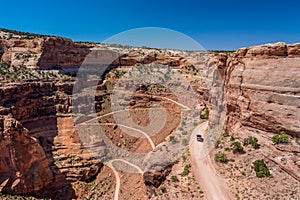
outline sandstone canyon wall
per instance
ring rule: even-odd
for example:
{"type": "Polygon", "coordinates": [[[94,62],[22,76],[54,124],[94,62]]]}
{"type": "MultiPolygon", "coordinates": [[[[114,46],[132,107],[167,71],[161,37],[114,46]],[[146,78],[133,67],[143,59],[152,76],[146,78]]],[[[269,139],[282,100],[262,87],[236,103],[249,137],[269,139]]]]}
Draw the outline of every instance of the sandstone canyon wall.
{"type": "Polygon", "coordinates": [[[225,71],[226,75],[225,81],[227,108],[227,124],[229,128],[237,124],[244,126],[279,134],[280,131],[284,131],[292,136],[300,137],[300,112],[299,114],[300,103],[300,44],[291,45],[287,45],[283,43],[276,43],[278,44],[266,45],[242,49],[239,49],[232,57],[227,59],[226,67],[225,71]]]}

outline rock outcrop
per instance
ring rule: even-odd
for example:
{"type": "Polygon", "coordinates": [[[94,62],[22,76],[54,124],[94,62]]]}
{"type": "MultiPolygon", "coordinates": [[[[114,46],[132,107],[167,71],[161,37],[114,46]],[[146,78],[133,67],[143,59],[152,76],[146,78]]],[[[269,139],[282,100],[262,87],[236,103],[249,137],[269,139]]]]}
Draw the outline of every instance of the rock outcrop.
{"type": "Polygon", "coordinates": [[[39,37],[32,39],[25,39],[13,38],[9,40],[0,40],[0,55],[1,61],[10,63],[15,66],[19,66],[23,65],[29,68],[38,69],[53,69],[53,68],[66,70],[67,72],[73,68],[77,69],[81,64],[84,60],[87,55],[90,51],[89,47],[82,45],[75,44],[71,40],[63,38],[53,37],[39,37]]]}
{"type": "Polygon", "coordinates": [[[0,180],[1,184],[0,188],[0,192],[15,194],[28,194],[40,191],[42,189],[52,183],[54,175],[49,166],[50,164],[44,151],[37,139],[29,135],[28,130],[21,125],[17,120],[7,116],[8,117],[0,117],[0,149],[1,153],[0,158],[0,180]]]}
{"type": "Polygon", "coordinates": [[[228,128],[232,127],[237,124],[275,133],[279,133],[280,131],[284,131],[292,136],[300,137],[300,63],[300,44],[290,45],[286,45],[283,43],[277,43],[272,45],[266,45],[238,50],[231,58],[227,59],[226,77],[225,83],[227,107],[227,123],[228,128]]]}
{"type": "Polygon", "coordinates": [[[4,87],[0,89],[0,128],[1,154],[0,183],[3,193],[16,194],[29,194],[42,197],[60,199],[60,194],[65,199],[74,198],[75,193],[71,187],[71,183],[78,181],[88,182],[96,176],[104,165],[98,160],[83,146],[79,137],[76,133],[73,119],[71,115],[71,100],[72,86],[73,82],[29,82],[20,84],[12,84],[8,87],[4,87]]]}

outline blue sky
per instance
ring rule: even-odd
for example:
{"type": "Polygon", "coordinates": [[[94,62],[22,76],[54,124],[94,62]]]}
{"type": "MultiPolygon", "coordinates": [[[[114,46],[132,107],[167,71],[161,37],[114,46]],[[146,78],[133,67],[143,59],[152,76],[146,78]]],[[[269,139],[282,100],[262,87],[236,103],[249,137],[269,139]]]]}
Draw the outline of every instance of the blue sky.
{"type": "MultiPolygon", "coordinates": [[[[258,0],[245,1],[229,0],[225,1],[217,0],[207,1],[193,0],[188,1],[164,0],[138,1],[134,0],[120,1],[93,1],[89,0],[81,1],[62,1],[64,0],[40,1],[35,0],[29,1],[20,1],[16,0],[12,2],[6,1],[1,2],[0,27],[22,31],[63,36],[74,40],[95,41],[102,41],[118,33],[135,28],[146,27],[162,27],[178,31],[189,36],[198,42],[206,49],[225,49],[232,50],[243,47],[281,41],[288,43],[300,42],[300,3],[296,0],[288,0],[282,1],[274,0],[270,1],[258,0]]],[[[166,47],[173,45],[165,43],[166,47]]]]}

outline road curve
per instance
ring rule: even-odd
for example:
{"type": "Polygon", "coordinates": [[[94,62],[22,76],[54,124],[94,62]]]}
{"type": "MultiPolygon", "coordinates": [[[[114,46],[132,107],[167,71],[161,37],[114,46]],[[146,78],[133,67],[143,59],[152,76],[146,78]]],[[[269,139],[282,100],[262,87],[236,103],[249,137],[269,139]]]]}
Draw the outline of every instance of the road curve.
{"type": "Polygon", "coordinates": [[[198,142],[196,139],[196,134],[201,134],[204,138],[205,143],[205,133],[208,127],[208,122],[204,122],[199,125],[193,130],[190,147],[192,170],[196,178],[200,184],[203,188],[207,199],[212,200],[227,200],[232,198],[226,184],[222,178],[217,175],[215,169],[213,165],[210,157],[206,151],[203,142],[198,142]]]}
{"type": "Polygon", "coordinates": [[[121,127],[127,128],[138,132],[145,136],[145,138],[147,138],[152,148],[153,151],[155,149],[155,145],[153,141],[149,135],[145,132],[139,129],[138,129],[131,127],[121,124],[111,123],[98,123],[101,125],[109,125],[109,126],[113,125],[117,125],[121,127]]]}
{"type": "Polygon", "coordinates": [[[115,168],[112,163],[116,161],[120,161],[125,163],[135,168],[136,170],[137,168],[138,173],[143,174],[144,172],[137,166],[125,160],[121,159],[113,159],[115,160],[111,160],[105,164],[110,168],[111,168],[114,174],[116,179],[116,183],[114,195],[114,200],[118,200],[119,199],[120,185],[121,185],[120,181],[120,177],[118,172],[115,168]]]}

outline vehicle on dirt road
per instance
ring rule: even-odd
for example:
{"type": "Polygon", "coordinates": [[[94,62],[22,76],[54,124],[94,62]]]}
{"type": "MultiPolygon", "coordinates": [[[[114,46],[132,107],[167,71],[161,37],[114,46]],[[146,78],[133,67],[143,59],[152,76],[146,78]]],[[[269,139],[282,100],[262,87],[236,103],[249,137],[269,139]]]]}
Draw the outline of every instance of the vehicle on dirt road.
{"type": "Polygon", "coordinates": [[[197,134],[196,137],[197,141],[202,142],[203,142],[203,138],[201,134],[197,134]]]}

